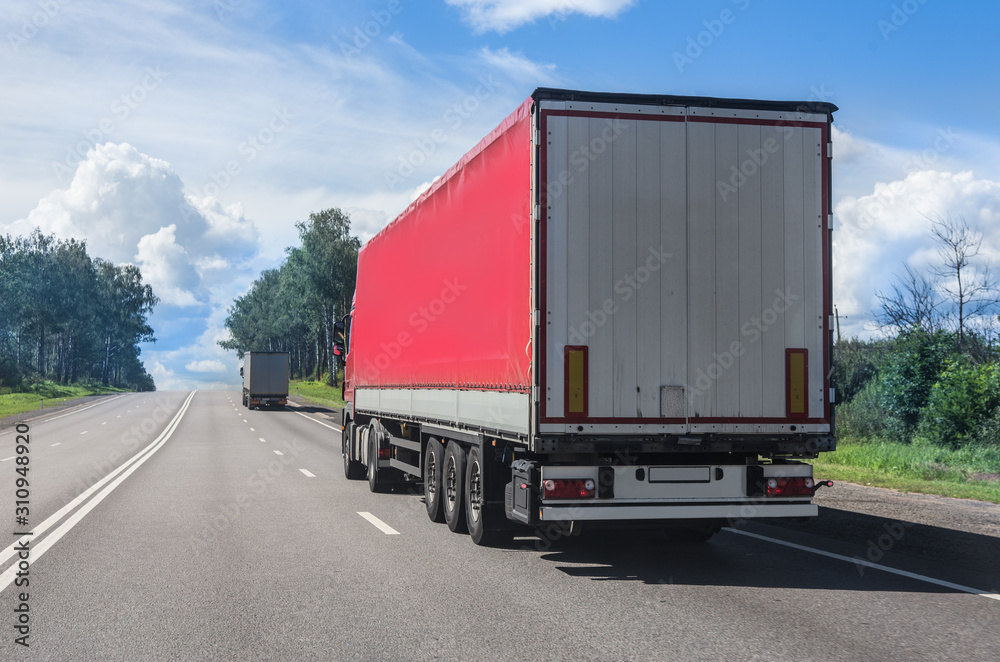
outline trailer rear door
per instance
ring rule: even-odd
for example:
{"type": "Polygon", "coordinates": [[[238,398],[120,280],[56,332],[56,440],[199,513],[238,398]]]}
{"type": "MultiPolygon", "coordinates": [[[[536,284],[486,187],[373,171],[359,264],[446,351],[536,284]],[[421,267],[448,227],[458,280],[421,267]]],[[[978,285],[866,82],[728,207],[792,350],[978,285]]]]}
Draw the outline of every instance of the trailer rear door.
{"type": "Polygon", "coordinates": [[[539,258],[540,431],[607,434],[672,433],[764,434],[830,431],[829,382],[830,312],[828,182],[829,112],[799,112],[797,108],[711,107],[680,103],[659,105],[545,99],[540,102],[536,117],[539,140],[538,254],[539,258]]]}

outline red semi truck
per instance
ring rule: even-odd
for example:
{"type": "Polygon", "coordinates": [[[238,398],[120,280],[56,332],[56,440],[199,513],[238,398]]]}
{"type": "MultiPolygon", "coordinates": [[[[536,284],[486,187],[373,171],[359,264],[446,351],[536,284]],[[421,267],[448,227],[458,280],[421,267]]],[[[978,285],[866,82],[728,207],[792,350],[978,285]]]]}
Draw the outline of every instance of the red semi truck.
{"type": "Polygon", "coordinates": [[[360,251],[347,357],[342,449],[346,477],[367,480],[373,492],[397,482],[422,483],[428,515],[484,545],[502,541],[519,525],[575,527],[583,522],[667,526],[690,538],[706,539],[732,519],[815,516],[816,481],[807,460],[835,448],[831,367],[830,132],[833,104],[583,92],[542,88],[532,95],[360,251]]]}

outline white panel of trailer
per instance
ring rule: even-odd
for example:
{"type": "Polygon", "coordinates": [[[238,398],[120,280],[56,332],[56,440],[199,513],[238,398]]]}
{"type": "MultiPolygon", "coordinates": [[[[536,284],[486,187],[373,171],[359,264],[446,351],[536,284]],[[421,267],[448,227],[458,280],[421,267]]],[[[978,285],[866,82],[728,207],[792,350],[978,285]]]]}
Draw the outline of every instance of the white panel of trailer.
{"type": "Polygon", "coordinates": [[[643,147],[637,150],[636,167],[636,217],[638,222],[635,247],[636,257],[636,393],[638,418],[660,416],[661,392],[660,363],[661,351],[661,271],[663,267],[661,228],[661,205],[662,201],[660,167],[660,131],[666,122],[636,122],[636,142],[643,147]],[[638,347],[646,350],[640,353],[638,347]]]}
{"type": "Polygon", "coordinates": [[[776,301],[781,302],[780,296],[785,286],[784,255],[784,202],[785,196],[783,176],[784,164],[784,150],[781,143],[782,127],[761,126],[761,146],[753,162],[759,161],[760,176],[762,189],[761,210],[762,221],[761,272],[762,337],[761,341],[763,382],[765,386],[762,396],[762,415],[766,417],[785,417],[785,394],[783,389],[775,388],[771,385],[784,383],[785,323],[779,310],[784,310],[784,304],[775,305],[776,301]]]}
{"type": "Polygon", "coordinates": [[[612,318],[613,344],[612,349],[613,363],[612,384],[613,406],[612,415],[617,418],[635,417],[637,412],[636,384],[637,376],[636,363],[639,350],[637,344],[637,299],[635,290],[637,229],[638,223],[636,208],[637,184],[636,160],[638,148],[636,138],[636,121],[616,121],[618,134],[612,143],[612,267],[614,310],[612,318]]]}
{"type": "Polygon", "coordinates": [[[528,433],[529,425],[530,395],[521,393],[440,389],[381,389],[357,388],[355,399],[355,411],[359,413],[374,413],[391,414],[406,419],[433,421],[460,427],[467,426],[477,429],[495,430],[522,435],[528,433]]]}
{"type": "MultiPolygon", "coordinates": [[[[741,365],[726,358],[740,339],[739,330],[741,323],[741,269],[746,266],[741,257],[741,242],[747,240],[740,227],[740,206],[742,199],[735,190],[719,186],[718,181],[733,187],[734,169],[739,166],[741,152],[739,138],[741,128],[734,124],[714,124],[715,179],[712,194],[715,198],[715,226],[716,278],[714,295],[716,312],[715,320],[713,356],[700,366],[716,383],[716,405],[719,412],[739,411],[741,392],[741,365]]],[[[711,150],[711,144],[692,145],[692,149],[711,150]]],[[[711,301],[711,295],[701,295],[710,297],[703,301],[711,301]]]]}
{"type": "MultiPolygon", "coordinates": [[[[673,347],[687,347],[688,291],[687,283],[688,263],[687,146],[686,125],[682,122],[655,122],[659,125],[660,141],[659,191],[661,252],[659,259],[662,265],[658,275],[661,301],[660,334],[660,382],[662,386],[684,387],[688,382],[688,352],[674,351],[673,347]]],[[[682,416],[686,416],[686,394],[685,407],[682,416]]]]}
{"type": "MultiPolygon", "coordinates": [[[[550,115],[547,120],[547,244],[545,417],[565,418],[564,348],[568,344],[588,347],[588,417],[543,425],[542,431],[574,430],[581,423],[587,432],[780,432],[788,426],[751,420],[786,418],[786,348],[808,350],[809,417],[823,418],[823,326],[822,147],[820,129],[758,123],[757,119],[825,121],[826,117],[786,113],[719,111],[725,122],[550,115]],[[699,418],[726,418],[726,422],[699,422],[699,418]]],[[[567,103],[566,109],[682,115],[682,109],[627,107],[567,103]]],[[[827,432],[828,425],[797,425],[798,431],[827,432]]],[[[690,109],[690,116],[716,114],[716,110],[690,109]]]]}
{"type": "MultiPolygon", "coordinates": [[[[804,192],[807,243],[805,249],[806,265],[821,264],[823,255],[822,243],[822,223],[824,211],[822,207],[822,169],[823,149],[821,133],[818,129],[806,129],[804,133],[804,168],[807,172],[804,192]]],[[[824,283],[820,270],[806,268],[806,321],[807,327],[805,347],[810,348],[808,401],[809,416],[821,417],[824,411],[823,366],[820,353],[814,353],[811,348],[821,348],[824,342],[822,297],[824,289],[824,283]]]]}
{"type": "MultiPolygon", "coordinates": [[[[687,355],[688,359],[688,417],[718,416],[717,403],[718,380],[721,376],[722,364],[717,363],[716,352],[717,307],[715,303],[718,294],[727,295],[724,287],[717,288],[717,215],[717,207],[716,132],[719,126],[709,123],[692,123],[687,126],[688,208],[688,271],[687,275],[688,303],[687,355]]],[[[683,352],[682,346],[669,350],[683,352]]]]}
{"type": "MultiPolygon", "coordinates": [[[[568,206],[565,198],[569,181],[567,138],[567,118],[556,116],[549,119],[546,140],[550,176],[546,187],[547,207],[547,261],[550,266],[547,272],[548,280],[547,287],[550,294],[547,301],[546,330],[549,335],[548,344],[557,349],[546,357],[551,374],[564,375],[564,348],[568,343],[569,329],[572,322],[567,317],[569,262],[568,228],[567,224],[568,206]]],[[[545,395],[548,407],[555,411],[562,411],[564,407],[564,390],[560,379],[550,383],[545,395]]]]}
{"type": "MultiPolygon", "coordinates": [[[[761,188],[760,170],[753,168],[754,160],[752,155],[760,148],[760,125],[739,125],[739,148],[736,166],[742,176],[736,196],[739,202],[739,266],[738,270],[739,316],[741,325],[748,321],[753,325],[762,317],[761,289],[762,246],[761,227],[761,201],[765,195],[761,188]]],[[[736,417],[761,417],[762,381],[762,355],[760,338],[756,337],[742,343],[743,352],[740,358],[739,393],[740,397],[736,417]]],[[[784,380],[772,386],[784,388],[784,380]]],[[[764,328],[761,321],[758,328],[764,328]]]]}
{"type": "MultiPolygon", "coordinates": [[[[571,317],[584,323],[591,336],[586,344],[589,348],[589,374],[605,376],[599,379],[589,379],[588,401],[590,405],[589,416],[608,417],[613,415],[614,392],[613,387],[615,367],[613,362],[614,350],[613,326],[611,320],[615,303],[613,287],[614,278],[613,265],[614,230],[612,220],[613,208],[612,203],[613,187],[612,146],[614,139],[614,124],[611,120],[578,118],[572,118],[572,122],[586,123],[589,129],[590,139],[587,146],[589,163],[588,172],[589,213],[587,217],[573,218],[573,237],[586,231],[589,235],[588,309],[572,311],[571,317]]],[[[549,385],[560,389],[563,383],[563,373],[558,373],[549,385]]],[[[563,412],[555,410],[552,415],[563,416],[563,412]]]]}

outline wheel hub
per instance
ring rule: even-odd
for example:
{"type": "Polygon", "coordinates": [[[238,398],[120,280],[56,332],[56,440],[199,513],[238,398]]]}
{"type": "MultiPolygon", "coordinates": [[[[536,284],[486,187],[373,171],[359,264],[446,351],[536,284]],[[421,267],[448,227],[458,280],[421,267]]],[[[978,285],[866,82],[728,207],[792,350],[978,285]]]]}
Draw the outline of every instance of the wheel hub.
{"type": "Polygon", "coordinates": [[[449,511],[453,511],[457,498],[457,486],[455,466],[453,460],[449,460],[446,475],[446,499],[449,511]]]}
{"type": "Polygon", "coordinates": [[[431,455],[427,464],[426,487],[428,495],[432,497],[436,495],[436,463],[433,455],[431,455]]]}
{"type": "Polygon", "coordinates": [[[469,510],[470,516],[474,521],[478,522],[481,514],[482,492],[482,481],[481,468],[478,462],[474,462],[471,467],[469,478],[469,510]]]}

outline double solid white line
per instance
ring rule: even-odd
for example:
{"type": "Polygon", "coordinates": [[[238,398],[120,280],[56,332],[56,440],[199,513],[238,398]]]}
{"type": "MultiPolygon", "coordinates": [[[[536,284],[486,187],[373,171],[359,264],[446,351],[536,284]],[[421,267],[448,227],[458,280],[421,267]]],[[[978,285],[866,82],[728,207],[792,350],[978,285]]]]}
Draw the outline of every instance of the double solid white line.
{"type": "MultiPolygon", "coordinates": [[[[77,497],[39,525],[32,527],[31,535],[23,536],[18,542],[11,545],[0,554],[0,566],[15,554],[15,548],[22,540],[28,540],[30,549],[30,563],[34,563],[50,548],[151,456],[164,445],[174,432],[188,408],[196,392],[193,391],[160,435],[149,445],[77,497]],[[33,544],[42,534],[81,504],[85,504],[37,545],[33,544]]],[[[0,593],[15,579],[19,563],[15,563],[0,575],[0,593]]]]}

